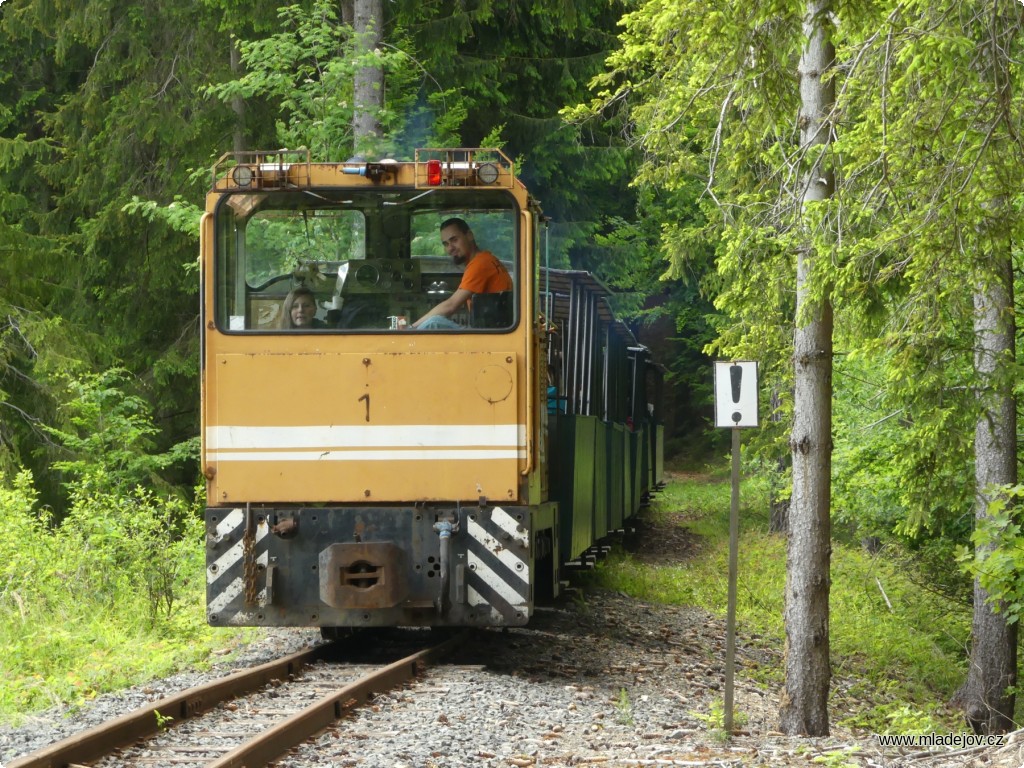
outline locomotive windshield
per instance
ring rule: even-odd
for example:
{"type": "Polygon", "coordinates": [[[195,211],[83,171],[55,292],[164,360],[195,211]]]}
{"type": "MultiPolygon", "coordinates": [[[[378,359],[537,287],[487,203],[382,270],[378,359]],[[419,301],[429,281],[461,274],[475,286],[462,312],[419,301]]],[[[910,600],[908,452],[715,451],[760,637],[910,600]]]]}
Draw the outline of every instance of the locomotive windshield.
{"type": "Polygon", "coordinates": [[[364,190],[296,190],[226,194],[215,211],[216,249],[215,315],[219,329],[231,332],[278,333],[291,330],[290,313],[293,304],[306,302],[314,318],[299,330],[336,333],[397,330],[416,320],[459,288],[463,273],[446,254],[439,231],[443,223],[457,217],[469,224],[478,248],[493,253],[512,277],[513,290],[504,294],[500,312],[484,310],[497,305],[492,296],[480,294],[450,318],[457,324],[456,333],[511,329],[516,324],[516,289],[519,285],[517,207],[513,197],[499,190],[475,190],[472,197],[444,190],[364,190]]]}

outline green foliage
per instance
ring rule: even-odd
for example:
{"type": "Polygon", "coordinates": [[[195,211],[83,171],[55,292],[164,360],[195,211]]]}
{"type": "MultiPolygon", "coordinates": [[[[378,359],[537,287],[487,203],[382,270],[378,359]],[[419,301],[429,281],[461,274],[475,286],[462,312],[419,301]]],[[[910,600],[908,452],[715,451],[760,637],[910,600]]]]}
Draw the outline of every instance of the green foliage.
{"type": "Polygon", "coordinates": [[[114,368],[99,374],[87,374],[78,378],[64,377],[69,396],[65,407],[68,428],[46,427],[47,431],[59,441],[70,458],[55,462],[53,466],[71,476],[75,488],[94,488],[127,491],[138,485],[160,484],[160,472],[176,462],[187,458],[198,448],[194,441],[186,442],[165,453],[154,452],[158,430],[153,423],[148,404],[140,397],[127,392],[128,379],[126,371],[114,368]]]}
{"type": "Polygon", "coordinates": [[[711,393],[695,371],[706,368],[709,356],[759,360],[765,403],[778,394],[782,419],[758,433],[751,448],[772,462],[785,452],[795,279],[792,256],[801,209],[794,191],[801,162],[792,117],[799,101],[793,78],[800,49],[800,3],[782,2],[740,8],[721,3],[649,1],[633,7],[622,19],[619,49],[607,58],[606,71],[590,80],[593,99],[564,113],[574,121],[617,115],[633,141],[645,151],[633,184],[653,202],[659,227],[655,249],[664,258],[663,276],[688,284],[673,308],[680,334],[696,346],[683,352],[690,385],[706,401],[711,393]]]}
{"type": "Polygon", "coordinates": [[[978,519],[971,540],[974,546],[972,551],[962,546],[957,558],[963,571],[980,582],[995,610],[1004,614],[1009,623],[1018,623],[1024,608],[1024,531],[1020,522],[1019,509],[1020,500],[1024,497],[1024,485],[1014,486],[988,490],[990,499],[985,516],[978,519]]]}
{"type": "Polygon", "coordinates": [[[61,702],[75,702],[202,659],[213,637],[203,620],[203,582],[194,576],[203,572],[202,524],[197,506],[175,497],[161,497],[139,489],[125,493],[95,468],[74,486],[70,511],[60,525],[54,525],[48,510],[39,507],[29,472],[22,472],[0,488],[0,511],[12,534],[0,540],[0,641],[5,649],[0,666],[0,717],[26,714],[61,702]]]}
{"type": "MultiPolygon", "coordinates": [[[[730,733],[725,730],[725,709],[724,702],[715,700],[711,705],[709,711],[705,713],[690,710],[690,715],[699,721],[704,723],[713,739],[724,744],[730,739],[730,733]]],[[[745,713],[734,711],[732,720],[734,728],[742,728],[749,720],[745,713]]]]}
{"type": "Polygon", "coordinates": [[[200,189],[186,169],[209,164],[211,137],[224,134],[231,112],[201,96],[196,88],[229,64],[229,50],[204,4],[150,5],[97,2],[55,5],[39,0],[6,4],[0,19],[4,40],[0,59],[0,159],[0,319],[17,307],[12,325],[21,331],[0,340],[0,359],[23,336],[27,342],[9,368],[0,366],[0,401],[5,401],[0,452],[8,453],[7,466],[32,466],[44,501],[59,507],[59,470],[51,471],[52,439],[42,426],[65,428],[57,411],[66,394],[56,382],[60,374],[122,366],[146,380],[145,394],[156,406],[160,448],[166,449],[196,430],[198,317],[195,299],[198,284],[181,266],[195,259],[194,232],[184,239],[163,220],[143,218],[124,208],[133,198],[169,202],[177,195],[194,200],[200,189]]]}
{"type": "Polygon", "coordinates": [[[680,230],[702,217],[695,203],[700,190],[684,185],[679,189],[656,195],[650,187],[637,188],[637,216],[636,221],[615,216],[607,221],[609,232],[595,235],[594,244],[580,261],[580,266],[591,270],[616,291],[610,300],[617,314],[633,324],[656,359],[666,367],[675,412],[670,433],[698,437],[706,451],[705,426],[701,408],[713,398],[711,379],[707,373],[712,363],[705,351],[715,336],[715,310],[709,298],[711,287],[708,276],[713,270],[713,250],[705,243],[682,243],[677,236],[680,230]],[[687,256],[679,256],[678,249],[687,249],[687,256]]]}
{"type": "Polygon", "coordinates": [[[48,511],[37,507],[38,495],[33,486],[31,472],[21,471],[9,482],[0,487],[0,507],[8,534],[0,538],[0,603],[10,611],[24,618],[41,585],[38,581],[24,578],[24,574],[31,572],[35,564],[46,560],[50,521],[48,511]]]}
{"type": "MultiPolygon", "coordinates": [[[[462,146],[500,146],[517,161],[517,170],[552,221],[549,231],[552,266],[584,268],[606,261],[610,254],[594,237],[612,230],[612,218],[634,219],[633,195],[629,189],[631,154],[623,142],[619,124],[594,121],[583,128],[565,123],[558,113],[565,106],[585,97],[588,80],[598,72],[612,45],[617,22],[628,4],[617,0],[606,3],[574,4],[559,0],[497,0],[469,5],[448,0],[434,6],[404,0],[395,4],[395,20],[408,31],[426,73],[424,83],[458,90],[456,108],[466,116],[458,128],[462,146]]],[[[405,135],[412,137],[422,131],[412,119],[405,135]]]]}
{"type": "MultiPolygon", "coordinates": [[[[371,150],[377,156],[396,156],[396,150],[409,151],[386,139],[374,147],[354,147],[352,129],[354,107],[353,86],[356,73],[367,65],[383,70],[387,84],[383,110],[377,115],[385,136],[394,138],[399,135],[415,102],[416,59],[407,49],[411,43],[394,29],[389,43],[364,53],[351,27],[339,21],[337,3],[326,0],[316,0],[311,6],[291,5],[278,9],[280,31],[266,38],[238,42],[246,72],[240,78],[208,86],[207,93],[227,103],[236,98],[248,100],[258,99],[274,106],[276,141],[280,147],[308,148],[316,159],[330,160],[349,157],[357,151],[371,150]]],[[[430,93],[431,102],[452,103],[454,116],[464,113],[455,90],[430,93]]],[[[448,121],[441,129],[444,134],[456,127],[448,114],[448,121]]]]}
{"type": "Polygon", "coordinates": [[[840,55],[858,61],[861,74],[846,85],[848,117],[836,146],[844,158],[847,198],[839,214],[847,217],[849,235],[843,248],[849,258],[838,289],[849,299],[844,315],[849,358],[837,371],[847,370],[862,383],[836,389],[842,413],[837,438],[836,477],[841,479],[849,515],[870,526],[877,524],[910,539],[941,535],[956,544],[966,543],[973,514],[973,434],[980,412],[976,389],[1020,379],[1015,361],[1003,359],[995,382],[982,381],[975,372],[972,291],[1012,257],[1009,243],[1019,237],[1021,206],[1007,204],[1016,194],[1007,175],[1021,160],[1019,143],[1014,138],[1024,114],[1019,101],[994,98],[1001,57],[979,52],[979,41],[992,35],[1004,41],[1006,57],[1020,44],[1019,19],[953,4],[913,3],[909,6],[886,6],[853,16],[839,28],[840,55]],[[930,82],[953,68],[963,76],[955,93],[930,82]],[[885,521],[872,520],[872,510],[885,509],[885,521]],[[881,92],[875,76],[886,72],[881,92]]]}
{"type": "MultiPolygon", "coordinates": [[[[203,211],[199,206],[186,200],[179,195],[175,196],[174,201],[164,207],[153,201],[139,199],[138,195],[133,195],[130,202],[122,208],[123,212],[133,215],[138,215],[152,221],[160,220],[165,222],[174,230],[193,238],[198,238],[199,227],[203,211]]],[[[196,262],[187,263],[186,270],[198,271],[196,262]]]]}
{"type": "Polygon", "coordinates": [[[24,298],[26,304],[37,304],[26,296],[8,295],[9,304],[0,295],[0,474],[15,475],[23,467],[34,471],[42,503],[60,506],[62,495],[58,473],[53,471],[53,462],[59,459],[60,448],[48,430],[48,426],[62,423],[60,405],[65,394],[59,382],[87,368],[91,362],[88,348],[91,342],[86,334],[44,311],[16,304],[24,298]]]}
{"type": "Polygon", "coordinates": [[[202,571],[202,566],[195,557],[196,545],[202,534],[199,509],[175,497],[161,498],[139,488],[125,494],[120,483],[101,472],[88,472],[73,487],[71,510],[60,526],[60,538],[69,549],[87,559],[88,568],[68,569],[66,584],[77,592],[91,595],[96,602],[112,606],[129,590],[146,599],[148,625],[171,618],[178,607],[179,587],[194,574],[202,571]]]}
{"type": "Polygon", "coordinates": [[[163,453],[156,451],[156,430],[147,402],[126,391],[131,381],[123,370],[114,369],[100,375],[58,376],[67,405],[57,413],[65,427],[44,427],[66,457],[54,464],[64,474],[66,505],[59,515],[41,504],[30,471],[0,477],[0,513],[12,533],[0,542],[0,643],[5,649],[0,690],[0,715],[29,712],[60,702],[74,702],[202,658],[211,637],[203,622],[204,584],[194,576],[203,572],[201,493],[191,502],[161,479],[162,471],[196,454],[194,442],[163,453]]]}
{"type": "MultiPolygon", "coordinates": [[[[855,716],[839,721],[840,725],[876,734],[915,735],[926,735],[944,731],[948,727],[937,710],[930,713],[899,700],[900,692],[894,689],[890,694],[895,698],[864,709],[855,716]]],[[[883,695],[888,692],[882,689],[883,695]]]]}
{"type": "Polygon", "coordinates": [[[860,746],[855,746],[837,750],[832,750],[814,758],[812,762],[826,766],[826,768],[858,768],[859,763],[849,759],[862,750],[860,746]]]}
{"type": "MultiPolygon", "coordinates": [[[[944,371],[928,383],[929,374],[920,370],[913,385],[903,381],[896,371],[907,368],[893,361],[894,351],[881,349],[872,355],[850,354],[835,363],[833,518],[841,529],[857,538],[880,537],[916,551],[936,546],[949,553],[949,547],[967,543],[973,516],[967,512],[973,505],[973,429],[977,406],[967,384],[969,372],[961,370],[961,385],[949,387],[953,371],[944,371]],[[916,386],[915,396],[907,390],[916,386]]],[[[934,576],[939,581],[949,583],[948,562],[937,561],[934,576]]]]}
{"type": "MultiPolygon", "coordinates": [[[[710,355],[760,360],[762,391],[780,420],[766,424],[749,446],[769,466],[786,453],[791,409],[791,333],[795,318],[793,260],[798,248],[808,245],[821,255],[806,287],[812,297],[829,298],[836,306],[835,476],[839,519],[866,533],[895,534],[912,547],[943,537],[965,542],[972,492],[972,433],[976,417],[972,290],[1012,256],[1024,220],[1015,172],[1024,157],[1019,137],[1024,111],[1016,59],[1022,43],[1020,15],[1009,8],[943,2],[855,3],[833,8],[838,73],[829,163],[836,171],[836,195],[826,203],[804,206],[800,179],[815,157],[798,152],[796,65],[803,45],[803,4],[785,1],[751,6],[648,0],[624,16],[619,48],[590,82],[592,99],[565,112],[578,121],[616,113],[645,154],[634,180],[667,202],[660,242],[672,275],[694,271],[719,312],[708,315],[716,336],[705,348],[710,355]],[[700,191],[697,211],[670,195],[689,186],[700,191]],[[713,257],[713,271],[699,267],[713,257]]],[[[995,384],[1022,380],[1016,362],[1003,359],[995,384]]]]}
{"type": "Polygon", "coordinates": [[[634,721],[633,712],[633,706],[629,696],[628,691],[624,688],[620,688],[619,694],[615,704],[618,722],[623,725],[632,725],[634,721]]]}

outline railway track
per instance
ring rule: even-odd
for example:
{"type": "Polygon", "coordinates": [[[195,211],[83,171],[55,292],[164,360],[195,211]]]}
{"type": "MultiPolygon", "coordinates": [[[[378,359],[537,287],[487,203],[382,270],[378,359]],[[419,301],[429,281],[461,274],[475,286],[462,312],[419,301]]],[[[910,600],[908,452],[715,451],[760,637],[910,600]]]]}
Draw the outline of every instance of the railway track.
{"type": "Polygon", "coordinates": [[[418,639],[411,653],[408,638],[401,649],[390,649],[392,660],[361,663],[341,660],[358,640],[354,639],[323,645],[254,667],[140,707],[132,712],[72,736],[9,763],[7,768],[123,768],[128,765],[143,768],[241,768],[252,768],[270,763],[374,696],[408,681],[430,662],[443,656],[464,640],[465,633],[437,642],[418,639]]]}

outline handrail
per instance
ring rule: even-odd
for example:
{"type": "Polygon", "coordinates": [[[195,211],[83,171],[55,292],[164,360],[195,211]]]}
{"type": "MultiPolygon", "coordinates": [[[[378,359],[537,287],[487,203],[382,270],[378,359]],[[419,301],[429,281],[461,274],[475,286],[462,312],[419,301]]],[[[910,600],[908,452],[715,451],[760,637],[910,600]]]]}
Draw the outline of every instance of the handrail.
{"type": "MultiPolygon", "coordinates": [[[[525,297],[524,306],[524,320],[528,319],[530,326],[527,334],[526,361],[527,395],[526,400],[526,420],[527,428],[526,433],[527,441],[526,464],[520,475],[526,478],[533,470],[536,447],[534,416],[534,400],[538,393],[538,388],[533,386],[533,378],[536,374],[535,369],[535,355],[537,319],[534,314],[533,291],[531,285],[531,290],[523,291],[525,297]]],[[[526,240],[532,248],[533,238],[530,215],[527,210],[522,210],[521,242],[526,240]]]]}

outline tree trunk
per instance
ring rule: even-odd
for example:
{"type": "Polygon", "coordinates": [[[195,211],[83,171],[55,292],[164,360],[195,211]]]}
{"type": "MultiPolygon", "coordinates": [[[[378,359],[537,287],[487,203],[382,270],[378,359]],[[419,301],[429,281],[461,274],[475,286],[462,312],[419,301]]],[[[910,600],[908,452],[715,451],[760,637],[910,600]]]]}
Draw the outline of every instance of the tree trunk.
{"type": "MultiPolygon", "coordinates": [[[[990,503],[1000,497],[1004,488],[1017,483],[1017,422],[1012,373],[1007,369],[1014,364],[1016,327],[1014,302],[1013,243],[1005,224],[1014,216],[1006,191],[985,206],[987,216],[979,234],[989,253],[982,253],[973,295],[974,367],[979,411],[975,429],[975,519],[980,522],[988,517],[990,503]]],[[[953,699],[964,711],[968,724],[978,733],[1004,733],[1014,728],[1015,687],[1017,679],[1017,624],[1008,624],[976,577],[974,584],[971,657],[967,679],[953,699]]],[[[1020,27],[1018,9],[994,3],[990,22],[979,42],[985,53],[979,60],[980,76],[990,84],[998,111],[993,117],[992,136],[1000,124],[1013,125],[1010,58],[1020,27]]],[[[988,552],[980,551],[975,555],[984,557],[988,552]]]]}
{"type": "MultiPolygon", "coordinates": [[[[353,134],[355,153],[360,154],[373,150],[375,141],[382,135],[379,118],[384,102],[384,74],[381,66],[366,63],[358,69],[354,79],[354,99],[353,134]]],[[[380,46],[383,15],[382,0],[354,0],[354,29],[357,56],[365,56],[371,53],[380,46]]]]}
{"type": "MultiPolygon", "coordinates": [[[[999,496],[1001,487],[1016,484],[1016,405],[1012,392],[1012,382],[1004,367],[1015,359],[1015,331],[1012,266],[1009,243],[1005,243],[1005,253],[998,254],[997,275],[978,281],[974,296],[975,370],[981,407],[975,430],[975,518],[980,521],[987,517],[989,503],[999,496]]],[[[1017,624],[1009,624],[989,601],[987,592],[975,578],[971,656],[967,680],[953,699],[963,710],[970,726],[978,733],[1004,733],[1015,727],[1012,718],[1016,701],[1012,689],[1017,680],[1017,624]]]]}
{"type": "MultiPolygon", "coordinates": [[[[245,101],[240,95],[233,96],[230,104],[235,117],[235,126],[233,132],[233,148],[235,152],[242,152],[246,150],[245,129],[245,101]]],[[[233,39],[230,44],[230,66],[233,78],[238,79],[242,77],[242,68],[237,40],[233,39]]]]}
{"type": "MultiPolygon", "coordinates": [[[[785,685],[780,704],[780,728],[784,733],[817,736],[829,735],[827,701],[830,683],[829,642],[831,419],[833,317],[827,289],[811,291],[816,255],[810,232],[797,255],[797,297],[794,345],[794,419],[792,436],[793,490],[790,510],[785,603],[785,685]]],[[[833,195],[834,180],[827,154],[832,138],[830,115],[835,96],[830,74],[835,56],[829,26],[830,0],[808,0],[804,22],[805,45],[799,65],[801,104],[799,119],[801,148],[809,168],[804,177],[802,206],[824,201],[833,195]]]]}

